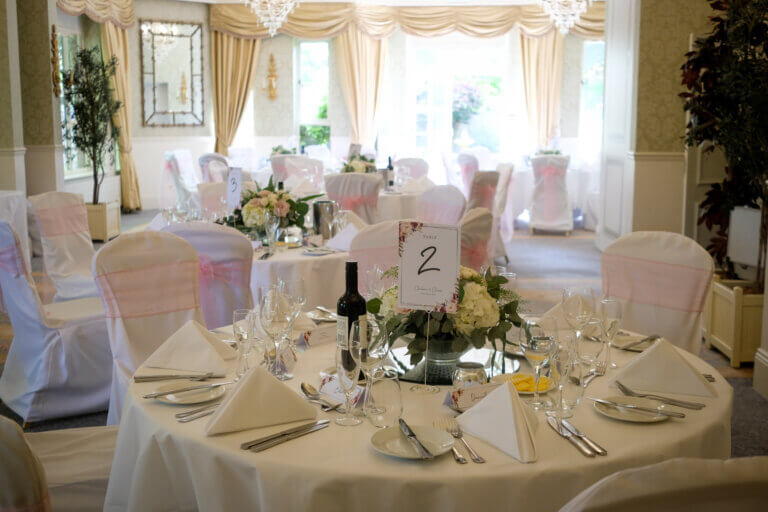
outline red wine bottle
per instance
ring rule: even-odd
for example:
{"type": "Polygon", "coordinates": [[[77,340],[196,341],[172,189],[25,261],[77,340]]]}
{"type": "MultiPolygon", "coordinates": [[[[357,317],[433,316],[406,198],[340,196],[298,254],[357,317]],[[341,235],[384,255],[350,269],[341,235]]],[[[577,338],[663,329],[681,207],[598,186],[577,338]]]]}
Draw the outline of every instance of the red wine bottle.
{"type": "Polygon", "coordinates": [[[353,322],[358,320],[361,315],[366,315],[366,300],[359,294],[358,287],[358,265],[356,261],[346,261],[346,289],[344,294],[337,300],[337,343],[346,347],[351,327],[353,322]]]}

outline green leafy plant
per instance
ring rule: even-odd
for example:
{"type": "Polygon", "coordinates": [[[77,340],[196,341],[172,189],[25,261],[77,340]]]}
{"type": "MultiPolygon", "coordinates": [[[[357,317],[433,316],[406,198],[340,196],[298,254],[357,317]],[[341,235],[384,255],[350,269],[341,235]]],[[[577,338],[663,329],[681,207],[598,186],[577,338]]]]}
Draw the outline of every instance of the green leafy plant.
{"type": "Polygon", "coordinates": [[[115,141],[119,134],[118,128],[113,124],[113,117],[122,103],[113,99],[113,92],[110,85],[110,80],[114,75],[117,62],[115,57],[105,62],[98,47],[80,49],[76,54],[73,68],[64,74],[64,97],[69,106],[66,110],[71,116],[70,122],[62,125],[67,137],[81,151],[87,155],[91,162],[93,170],[93,204],[98,204],[100,188],[105,175],[104,162],[108,156],[114,161],[115,141]]]}
{"type": "Polygon", "coordinates": [[[278,146],[273,147],[271,151],[271,155],[292,154],[296,154],[296,148],[286,148],[282,145],[278,145],[278,146]]]}
{"type": "Polygon", "coordinates": [[[330,140],[330,127],[321,125],[300,125],[300,142],[301,146],[329,144],[330,140]]]}
{"type": "Polygon", "coordinates": [[[710,19],[713,27],[711,33],[696,40],[693,51],[686,53],[686,61],[682,66],[682,84],[687,90],[679,95],[684,99],[684,110],[690,114],[685,141],[687,146],[693,147],[708,143],[707,152],[719,147],[724,151],[727,161],[726,177],[723,182],[712,186],[701,205],[703,211],[698,222],[716,230],[715,238],[707,248],[720,264],[725,262],[730,211],[736,206],[761,207],[760,249],[757,280],[760,287],[764,283],[766,243],[768,228],[768,104],[768,0],[714,0],[709,3],[715,13],[710,19]]]}

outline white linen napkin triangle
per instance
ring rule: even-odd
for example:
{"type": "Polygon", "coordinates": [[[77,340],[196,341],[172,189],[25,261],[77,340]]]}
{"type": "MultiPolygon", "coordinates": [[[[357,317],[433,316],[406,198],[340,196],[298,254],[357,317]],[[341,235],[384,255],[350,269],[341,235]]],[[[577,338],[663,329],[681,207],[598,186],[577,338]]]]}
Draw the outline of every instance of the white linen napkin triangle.
{"type": "Polygon", "coordinates": [[[190,320],[172,335],[153,353],[148,357],[143,366],[145,367],[160,368],[194,372],[213,372],[219,374],[225,374],[228,368],[226,361],[235,359],[237,355],[236,351],[223,342],[216,336],[196,321],[190,320]]]}
{"type": "Polygon", "coordinates": [[[634,391],[680,394],[710,397],[717,396],[716,391],[704,378],[701,372],[697,370],[681,355],[680,350],[667,341],[662,339],[634,359],[609,380],[610,385],[616,388],[616,379],[634,391]]]}
{"type": "Polygon", "coordinates": [[[248,371],[228,394],[209,421],[205,428],[205,432],[208,436],[257,428],[316,418],[318,410],[260,366],[248,371]]]}
{"type": "Polygon", "coordinates": [[[533,412],[521,401],[515,388],[511,382],[497,388],[467,411],[457,417],[458,423],[465,432],[486,441],[519,461],[526,463],[533,462],[537,460],[534,438],[534,433],[538,426],[538,420],[533,412]]]}
{"type": "Polygon", "coordinates": [[[355,225],[350,223],[346,226],[326,243],[326,247],[332,249],[340,251],[349,251],[350,249],[352,239],[356,236],[359,231],[355,225]]]}

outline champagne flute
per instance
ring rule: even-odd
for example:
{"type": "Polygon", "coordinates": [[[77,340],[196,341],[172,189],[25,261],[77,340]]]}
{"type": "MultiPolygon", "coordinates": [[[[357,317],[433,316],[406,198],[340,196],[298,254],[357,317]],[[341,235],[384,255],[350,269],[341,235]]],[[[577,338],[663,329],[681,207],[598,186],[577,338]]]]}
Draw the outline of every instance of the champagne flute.
{"type": "Polygon", "coordinates": [[[237,309],[233,311],[233,333],[235,338],[238,355],[238,361],[236,370],[235,381],[239,380],[248,370],[248,356],[250,352],[251,344],[251,310],[245,309],[237,309]]]}
{"type": "Polygon", "coordinates": [[[336,354],[336,371],[339,385],[345,396],[345,413],[343,416],[336,418],[335,422],[341,426],[354,426],[360,424],[362,420],[353,414],[353,410],[352,397],[357,387],[358,376],[360,371],[361,351],[361,335],[359,321],[354,321],[351,326],[349,334],[345,342],[337,345],[336,354]]]}
{"type": "Polygon", "coordinates": [[[561,307],[566,321],[574,331],[576,336],[576,342],[578,342],[584,328],[589,320],[593,317],[595,310],[595,304],[594,293],[592,289],[587,287],[571,287],[563,289],[561,307]]]}
{"type": "Polygon", "coordinates": [[[535,321],[530,319],[525,321],[523,328],[523,334],[520,340],[520,346],[527,360],[534,370],[535,375],[534,392],[534,397],[530,405],[534,410],[539,410],[545,408],[548,404],[540,400],[539,393],[539,384],[542,368],[548,363],[552,350],[556,343],[555,338],[545,331],[544,328],[535,321]]]}
{"type": "Polygon", "coordinates": [[[620,328],[622,319],[622,304],[616,300],[607,298],[603,298],[598,304],[598,315],[600,319],[604,340],[606,344],[606,367],[615,369],[619,366],[612,361],[610,348],[612,347],[614,339],[620,328]]]}

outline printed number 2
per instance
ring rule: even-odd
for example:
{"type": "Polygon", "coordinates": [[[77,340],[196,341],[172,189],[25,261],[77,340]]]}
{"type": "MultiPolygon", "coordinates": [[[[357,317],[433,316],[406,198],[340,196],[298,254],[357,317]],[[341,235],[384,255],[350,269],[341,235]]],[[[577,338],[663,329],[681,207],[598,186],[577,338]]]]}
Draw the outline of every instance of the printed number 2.
{"type": "Polygon", "coordinates": [[[430,271],[440,271],[440,269],[436,267],[432,267],[424,268],[434,256],[438,249],[434,246],[428,246],[420,252],[421,256],[426,256],[426,258],[420,266],[418,270],[417,275],[430,271]]]}
{"type": "Polygon", "coordinates": [[[233,177],[231,180],[231,191],[234,192],[236,191],[237,187],[237,182],[236,178],[233,177]]]}

